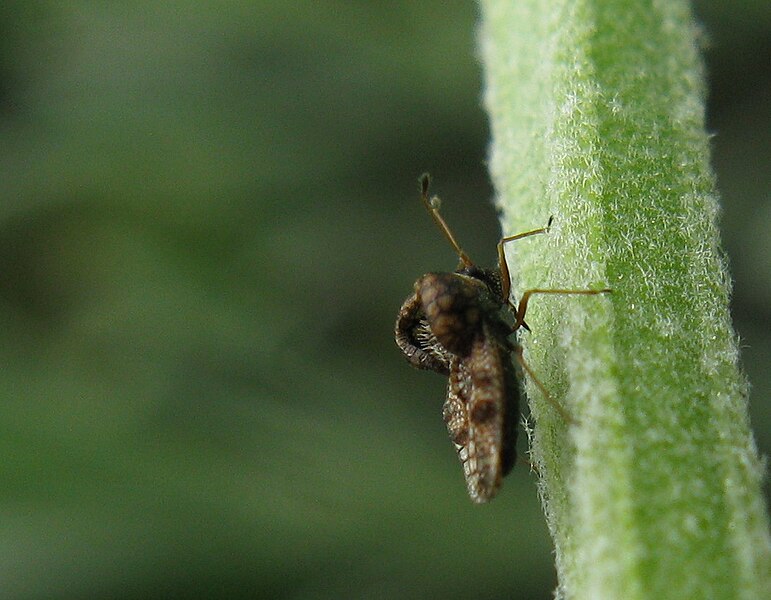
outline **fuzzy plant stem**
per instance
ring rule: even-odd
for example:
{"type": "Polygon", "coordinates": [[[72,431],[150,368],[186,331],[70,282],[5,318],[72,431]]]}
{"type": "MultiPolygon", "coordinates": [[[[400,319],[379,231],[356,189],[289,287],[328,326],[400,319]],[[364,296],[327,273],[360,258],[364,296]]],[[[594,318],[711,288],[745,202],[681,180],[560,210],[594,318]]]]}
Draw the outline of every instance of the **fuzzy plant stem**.
{"type": "Polygon", "coordinates": [[[699,31],[684,0],[482,0],[481,50],[486,80],[485,102],[492,124],[490,164],[506,235],[542,226],[555,217],[549,233],[517,241],[506,247],[515,298],[530,288],[613,288],[613,294],[600,296],[532,296],[526,317],[532,332],[520,336],[528,364],[575,422],[567,423],[545,400],[531,380],[526,385],[535,426],[531,451],[540,475],[540,493],[555,547],[560,597],[575,599],[771,599],[771,542],[768,517],[761,492],[762,465],[748,424],[748,386],[738,366],[738,343],[729,316],[730,279],[719,242],[715,181],[709,165],[709,138],[704,125],[704,73],[697,46],[699,31]]]}

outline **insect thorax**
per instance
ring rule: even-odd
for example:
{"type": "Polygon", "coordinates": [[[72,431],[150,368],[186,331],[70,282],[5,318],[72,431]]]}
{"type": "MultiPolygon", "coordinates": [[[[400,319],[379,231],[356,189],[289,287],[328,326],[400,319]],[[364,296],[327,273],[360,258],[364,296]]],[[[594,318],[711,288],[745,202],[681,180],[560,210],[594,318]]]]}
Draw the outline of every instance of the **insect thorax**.
{"type": "Polygon", "coordinates": [[[475,266],[461,267],[454,272],[480,281],[486,285],[489,291],[492,300],[497,299],[499,305],[504,304],[507,299],[503,298],[503,289],[500,272],[496,269],[487,269],[475,266]]]}

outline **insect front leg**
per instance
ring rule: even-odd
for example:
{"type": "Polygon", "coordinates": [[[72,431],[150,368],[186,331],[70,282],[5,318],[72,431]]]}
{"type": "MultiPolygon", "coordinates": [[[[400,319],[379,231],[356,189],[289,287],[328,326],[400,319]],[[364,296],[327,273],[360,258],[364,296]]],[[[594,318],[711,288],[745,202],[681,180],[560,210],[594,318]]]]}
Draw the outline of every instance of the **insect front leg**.
{"type": "Polygon", "coordinates": [[[554,217],[550,217],[546,227],[541,228],[518,234],[501,238],[497,246],[499,268],[501,276],[502,292],[503,300],[508,302],[510,290],[510,274],[504,250],[504,244],[533,235],[547,233],[551,226],[554,217]]]}

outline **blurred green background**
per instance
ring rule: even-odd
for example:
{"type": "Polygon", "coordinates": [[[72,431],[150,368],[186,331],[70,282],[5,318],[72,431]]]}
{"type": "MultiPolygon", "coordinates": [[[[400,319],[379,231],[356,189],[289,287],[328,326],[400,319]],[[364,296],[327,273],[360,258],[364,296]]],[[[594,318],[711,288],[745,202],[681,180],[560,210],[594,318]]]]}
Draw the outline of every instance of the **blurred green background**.
{"type": "MultiPolygon", "coordinates": [[[[422,272],[454,268],[456,260],[417,202],[417,175],[429,169],[445,202],[445,215],[472,257],[492,264],[499,232],[484,163],[488,132],[480,101],[482,73],[475,57],[475,3],[53,2],[14,0],[0,8],[0,317],[3,326],[0,387],[0,512],[0,598],[549,598],[555,583],[550,544],[528,468],[515,469],[495,503],[472,506],[441,418],[443,378],[409,368],[392,342],[396,310],[422,272]]],[[[736,283],[733,311],[744,346],[744,363],[753,383],[752,420],[762,452],[771,449],[771,327],[771,6],[758,2],[699,2],[696,9],[708,32],[709,128],[716,133],[713,158],[724,203],[723,231],[736,283]]]]}

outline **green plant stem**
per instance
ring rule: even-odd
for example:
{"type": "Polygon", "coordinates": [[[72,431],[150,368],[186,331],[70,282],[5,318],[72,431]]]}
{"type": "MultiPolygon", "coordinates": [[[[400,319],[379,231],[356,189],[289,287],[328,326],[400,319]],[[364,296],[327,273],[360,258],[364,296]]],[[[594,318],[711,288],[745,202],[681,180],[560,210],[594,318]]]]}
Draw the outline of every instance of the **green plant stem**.
{"type": "Polygon", "coordinates": [[[506,235],[544,225],[551,214],[555,222],[549,234],[511,243],[507,249],[515,297],[527,288],[614,288],[611,296],[534,296],[526,317],[533,332],[521,337],[529,365],[578,424],[568,426],[544,400],[531,381],[526,385],[536,425],[531,453],[541,475],[540,492],[555,546],[560,596],[579,599],[696,598],[771,598],[771,542],[768,519],[761,492],[762,468],[748,423],[748,386],[738,366],[738,348],[728,309],[730,282],[716,224],[718,205],[709,159],[709,136],[705,133],[703,70],[696,44],[698,35],[688,4],[681,0],[482,0],[481,44],[492,133],[490,163],[506,235]]]}

